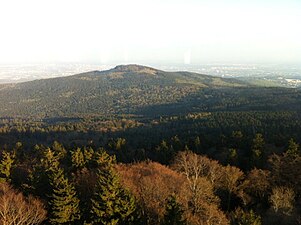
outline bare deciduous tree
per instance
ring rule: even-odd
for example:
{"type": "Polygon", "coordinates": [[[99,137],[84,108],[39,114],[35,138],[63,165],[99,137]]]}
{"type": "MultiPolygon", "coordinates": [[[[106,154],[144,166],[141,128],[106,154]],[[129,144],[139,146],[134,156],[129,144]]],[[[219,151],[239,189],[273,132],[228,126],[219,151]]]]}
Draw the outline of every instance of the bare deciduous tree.
{"type": "Polygon", "coordinates": [[[223,168],[222,187],[224,189],[228,192],[228,196],[227,205],[228,211],[230,210],[230,206],[231,196],[233,194],[237,194],[235,195],[240,196],[243,194],[239,192],[243,191],[241,186],[244,178],[244,174],[239,168],[232,166],[229,165],[223,168]]]}
{"type": "Polygon", "coordinates": [[[46,212],[42,203],[37,199],[31,196],[25,198],[22,193],[19,193],[13,189],[6,183],[1,183],[0,186],[0,225],[32,225],[39,224],[46,219],[46,212]]]}
{"type": "Polygon", "coordinates": [[[216,161],[189,151],[185,151],[183,152],[179,152],[175,159],[174,165],[173,166],[176,170],[185,175],[190,185],[191,190],[194,191],[197,187],[197,181],[200,177],[204,178],[209,181],[214,188],[220,186],[220,180],[223,175],[222,170],[222,166],[216,161]]]}
{"type": "Polygon", "coordinates": [[[173,167],[175,169],[186,177],[187,181],[187,192],[181,195],[187,198],[183,205],[186,206],[186,212],[188,212],[188,220],[193,222],[191,224],[229,224],[225,216],[219,209],[219,199],[214,193],[214,189],[220,185],[219,181],[222,175],[222,166],[215,161],[199,155],[189,151],[185,151],[183,152],[179,152],[175,159],[173,167]]]}

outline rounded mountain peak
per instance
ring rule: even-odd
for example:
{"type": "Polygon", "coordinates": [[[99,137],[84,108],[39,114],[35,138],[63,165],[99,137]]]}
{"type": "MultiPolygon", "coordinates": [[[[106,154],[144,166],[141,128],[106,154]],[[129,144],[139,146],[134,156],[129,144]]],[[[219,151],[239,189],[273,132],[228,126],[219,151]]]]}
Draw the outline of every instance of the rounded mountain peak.
{"type": "Polygon", "coordinates": [[[150,67],[138,65],[136,64],[131,64],[127,65],[119,65],[114,68],[114,70],[122,72],[147,72],[145,71],[153,72],[151,73],[158,71],[155,69],[150,67]]]}

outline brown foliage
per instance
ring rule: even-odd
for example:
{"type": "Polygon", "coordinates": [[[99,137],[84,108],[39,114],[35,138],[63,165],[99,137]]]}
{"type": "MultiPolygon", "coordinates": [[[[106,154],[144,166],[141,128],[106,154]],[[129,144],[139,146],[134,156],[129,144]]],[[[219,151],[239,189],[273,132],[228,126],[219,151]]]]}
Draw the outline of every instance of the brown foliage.
{"type": "Polygon", "coordinates": [[[211,160],[206,157],[198,155],[189,151],[185,151],[183,152],[179,152],[175,159],[174,163],[173,168],[178,171],[185,176],[187,182],[185,192],[180,195],[184,197],[183,205],[186,206],[187,219],[194,224],[229,224],[225,216],[219,208],[219,201],[218,197],[214,193],[214,189],[222,185],[220,181],[223,175],[222,171],[222,167],[217,161],[211,160]]]}
{"type": "Polygon", "coordinates": [[[240,189],[240,185],[242,182],[244,178],[244,173],[238,168],[233,166],[227,165],[227,166],[223,168],[222,185],[222,187],[228,191],[230,193],[239,193],[240,189]]]}
{"type": "Polygon", "coordinates": [[[213,160],[211,160],[207,157],[198,155],[189,151],[185,151],[183,152],[179,152],[174,161],[173,168],[183,174],[184,174],[191,186],[191,190],[195,188],[195,183],[199,177],[203,177],[207,179],[211,184],[214,188],[216,188],[220,186],[220,182],[222,175],[223,177],[222,171],[222,167],[217,161],[213,160]]]}
{"type": "Polygon", "coordinates": [[[231,197],[234,193],[237,197],[240,197],[243,201],[245,196],[244,189],[244,174],[239,168],[232,166],[228,165],[224,167],[223,168],[223,175],[221,181],[221,189],[225,190],[228,194],[227,207],[228,212],[230,209],[231,201],[231,197]]]}
{"type": "Polygon", "coordinates": [[[261,200],[265,197],[266,197],[270,190],[270,172],[266,170],[258,169],[255,168],[249,172],[244,182],[243,183],[242,188],[244,191],[243,201],[246,205],[247,204],[251,202],[254,203],[254,200],[258,199],[261,200]]]}
{"type": "Polygon", "coordinates": [[[191,224],[197,225],[210,224],[228,224],[226,217],[219,208],[219,201],[218,197],[214,195],[213,187],[210,182],[203,177],[199,177],[198,180],[195,191],[193,193],[186,182],[186,187],[181,194],[180,199],[185,211],[186,220],[191,224]]]}
{"type": "Polygon", "coordinates": [[[174,171],[158,163],[154,162],[143,162],[139,163],[130,165],[118,165],[117,168],[121,176],[121,179],[124,184],[135,196],[143,208],[143,214],[147,215],[153,222],[151,223],[157,224],[161,219],[164,214],[166,199],[172,194],[178,194],[183,188],[185,181],[183,177],[174,171]]]}
{"type": "Polygon", "coordinates": [[[294,206],[294,202],[295,194],[293,190],[291,188],[280,186],[281,187],[277,187],[273,188],[272,193],[272,194],[270,197],[270,201],[275,212],[278,212],[280,209],[284,214],[288,214],[289,215],[293,210],[294,206]]]}
{"type": "Polygon", "coordinates": [[[272,184],[275,186],[287,186],[292,187],[294,191],[297,195],[301,193],[301,157],[297,155],[293,157],[285,153],[286,154],[280,155],[275,155],[277,154],[272,155],[269,159],[269,161],[271,168],[272,180],[272,184]]]}
{"type": "Polygon", "coordinates": [[[0,225],[29,225],[40,224],[46,217],[46,212],[42,203],[37,199],[31,196],[26,198],[20,193],[11,188],[8,184],[4,183],[0,183],[0,225]]]}

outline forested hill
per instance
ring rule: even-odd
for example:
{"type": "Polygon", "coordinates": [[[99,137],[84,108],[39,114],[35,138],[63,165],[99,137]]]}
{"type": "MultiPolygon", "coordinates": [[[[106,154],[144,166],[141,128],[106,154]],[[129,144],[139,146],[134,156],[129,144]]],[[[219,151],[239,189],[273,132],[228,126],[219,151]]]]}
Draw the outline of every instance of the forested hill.
{"type": "Polygon", "coordinates": [[[300,92],[293,89],[265,88],[250,86],[246,83],[233,79],[226,79],[189,72],[167,72],[148,67],[136,65],[122,65],[106,71],[94,71],[67,77],[39,80],[17,84],[4,85],[0,86],[0,116],[35,116],[44,117],[65,116],[85,114],[137,114],[141,115],[183,113],[194,111],[222,110],[237,109],[243,109],[246,105],[257,110],[263,107],[278,107],[295,108],[299,100],[300,92]],[[276,94],[280,98],[273,98],[276,94]]]}
{"type": "Polygon", "coordinates": [[[61,78],[41,80],[18,84],[0,85],[0,225],[16,221],[32,224],[60,225],[97,224],[165,225],[169,224],[196,225],[204,224],[235,225],[295,225],[301,222],[301,153],[299,145],[301,141],[301,89],[251,86],[241,81],[185,72],[166,72],[143,66],[128,65],[101,72],[97,71],[61,78]]]}

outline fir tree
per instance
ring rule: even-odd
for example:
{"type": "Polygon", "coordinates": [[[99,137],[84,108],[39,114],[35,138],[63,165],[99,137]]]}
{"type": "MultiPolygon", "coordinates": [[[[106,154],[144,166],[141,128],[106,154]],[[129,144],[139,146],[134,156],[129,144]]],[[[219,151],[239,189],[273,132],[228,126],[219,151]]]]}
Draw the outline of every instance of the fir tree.
{"type": "Polygon", "coordinates": [[[50,183],[52,174],[57,172],[60,164],[59,159],[50,148],[47,148],[44,152],[43,150],[43,155],[40,161],[40,163],[35,164],[32,171],[30,171],[29,176],[29,184],[30,182],[29,188],[31,192],[49,201],[49,197],[51,196],[52,192],[52,187],[50,183]]]}
{"type": "Polygon", "coordinates": [[[287,155],[292,156],[298,156],[299,154],[299,146],[292,138],[289,140],[288,147],[286,153],[287,155]]]}
{"type": "Polygon", "coordinates": [[[3,151],[2,154],[2,159],[0,163],[0,182],[9,182],[10,180],[11,172],[14,161],[15,155],[9,152],[3,151]]]}
{"type": "Polygon", "coordinates": [[[172,157],[174,152],[173,147],[172,149],[165,140],[162,140],[159,146],[156,147],[156,149],[158,156],[158,160],[159,162],[164,164],[168,164],[169,161],[172,157]]]}
{"type": "Polygon", "coordinates": [[[163,221],[162,225],[182,225],[186,224],[185,218],[184,220],[183,217],[183,211],[180,205],[177,201],[175,196],[173,195],[168,198],[166,207],[165,211],[166,210],[163,221]]]}
{"type": "Polygon", "coordinates": [[[63,159],[67,154],[67,152],[63,145],[56,141],[54,141],[52,147],[53,152],[61,159],[63,159]]]}
{"type": "Polygon", "coordinates": [[[262,164],[264,156],[264,148],[265,142],[263,137],[262,134],[257,133],[252,141],[251,153],[252,165],[254,167],[258,167],[262,166],[262,164]]]}
{"type": "Polygon", "coordinates": [[[196,152],[200,152],[201,144],[201,142],[199,136],[197,136],[194,141],[194,145],[195,145],[196,152]]]}
{"type": "Polygon", "coordinates": [[[89,164],[92,159],[94,154],[94,150],[90,147],[88,148],[84,148],[84,154],[83,152],[84,156],[85,162],[87,164],[89,164]]]}
{"type": "Polygon", "coordinates": [[[92,200],[92,207],[93,223],[96,224],[111,225],[132,224],[134,221],[134,215],[136,208],[134,199],[126,190],[122,188],[118,178],[117,174],[114,169],[115,157],[110,156],[104,151],[100,153],[98,162],[100,168],[98,172],[98,179],[95,194],[92,200]]]}
{"type": "Polygon", "coordinates": [[[83,168],[85,165],[85,160],[84,155],[81,149],[79,148],[76,149],[76,150],[71,153],[72,166],[76,168],[83,168]]]}
{"type": "Polygon", "coordinates": [[[50,199],[50,207],[51,209],[50,222],[54,224],[68,224],[72,222],[78,221],[80,218],[79,203],[74,186],[70,183],[67,178],[65,178],[63,169],[59,168],[56,172],[52,174],[52,178],[51,185],[53,187],[53,191],[52,195],[50,199]]]}
{"type": "Polygon", "coordinates": [[[57,171],[59,167],[59,159],[60,159],[58,155],[56,155],[54,151],[53,151],[49,148],[47,148],[42,159],[41,160],[41,164],[43,168],[44,168],[46,172],[51,173],[57,171]]]}

